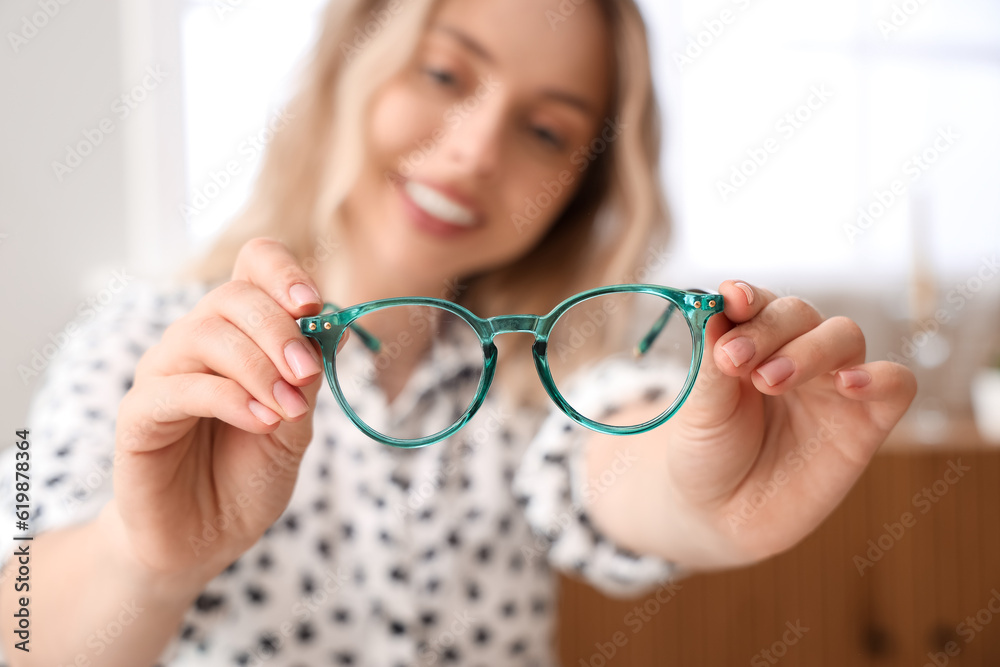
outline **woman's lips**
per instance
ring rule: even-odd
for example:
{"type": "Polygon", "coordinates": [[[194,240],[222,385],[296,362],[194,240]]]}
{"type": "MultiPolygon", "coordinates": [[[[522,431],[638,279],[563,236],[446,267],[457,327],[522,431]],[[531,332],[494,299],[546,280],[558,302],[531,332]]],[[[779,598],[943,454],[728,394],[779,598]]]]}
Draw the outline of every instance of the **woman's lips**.
{"type": "Polygon", "coordinates": [[[399,190],[407,213],[417,227],[426,232],[441,237],[452,237],[469,231],[480,225],[476,212],[453,199],[434,187],[408,179],[399,190]]]}

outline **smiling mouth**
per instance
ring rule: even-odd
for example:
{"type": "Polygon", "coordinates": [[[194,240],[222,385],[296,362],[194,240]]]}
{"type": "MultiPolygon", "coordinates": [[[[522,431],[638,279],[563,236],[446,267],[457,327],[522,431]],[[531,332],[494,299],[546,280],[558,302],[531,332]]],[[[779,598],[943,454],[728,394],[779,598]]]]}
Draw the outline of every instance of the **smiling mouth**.
{"type": "Polygon", "coordinates": [[[460,227],[474,227],[477,221],[475,212],[462,205],[433,188],[417,182],[410,180],[404,184],[404,190],[414,205],[426,214],[441,221],[460,227]]]}

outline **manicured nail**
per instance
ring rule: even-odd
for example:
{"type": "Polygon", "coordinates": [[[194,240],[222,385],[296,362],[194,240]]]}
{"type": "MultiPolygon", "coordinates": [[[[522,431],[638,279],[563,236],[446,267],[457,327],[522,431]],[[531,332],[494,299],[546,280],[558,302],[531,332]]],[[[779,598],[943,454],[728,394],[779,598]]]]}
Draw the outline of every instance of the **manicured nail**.
{"type": "Polygon", "coordinates": [[[871,376],[867,371],[861,370],[841,370],[839,374],[845,387],[850,388],[857,388],[865,386],[872,380],[871,376]]]}
{"type": "Polygon", "coordinates": [[[269,426],[274,424],[280,421],[281,417],[258,401],[251,399],[248,406],[250,410],[259,421],[269,426]]]}
{"type": "Polygon", "coordinates": [[[301,342],[295,340],[286,345],[284,350],[284,354],[286,361],[293,372],[298,379],[303,379],[320,372],[321,368],[318,361],[315,357],[301,342]]]}
{"type": "Polygon", "coordinates": [[[745,293],[748,305],[752,305],[754,300],[754,292],[752,288],[746,283],[742,282],[735,282],[735,286],[741,289],[745,293]]]}
{"type": "Polygon", "coordinates": [[[273,394],[275,399],[289,418],[295,418],[302,415],[308,410],[308,405],[305,400],[296,389],[283,380],[279,380],[273,387],[273,394]]]}
{"type": "Polygon", "coordinates": [[[748,337],[738,337],[723,346],[722,349],[730,358],[734,366],[738,367],[750,360],[755,355],[755,345],[748,337]]]}
{"type": "Polygon", "coordinates": [[[289,295],[292,302],[296,307],[302,307],[309,304],[319,304],[322,302],[320,297],[316,291],[311,287],[302,283],[297,283],[290,288],[289,295]]]}
{"type": "Polygon", "coordinates": [[[788,378],[794,372],[795,368],[794,362],[789,357],[778,357],[757,368],[757,371],[768,385],[772,387],[788,378]]]}

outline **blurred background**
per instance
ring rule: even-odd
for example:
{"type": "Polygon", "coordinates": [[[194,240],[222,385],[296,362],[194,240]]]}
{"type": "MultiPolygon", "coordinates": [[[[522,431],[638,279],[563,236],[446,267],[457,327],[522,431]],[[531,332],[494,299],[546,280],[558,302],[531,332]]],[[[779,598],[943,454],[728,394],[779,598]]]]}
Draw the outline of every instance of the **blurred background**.
{"type": "MultiPolygon", "coordinates": [[[[809,299],[826,315],[845,314],[860,322],[868,340],[868,359],[889,359],[909,365],[918,374],[920,393],[871,477],[855,490],[839,534],[816,539],[859,552],[922,484],[934,482],[959,449],[981,458],[977,483],[963,486],[947,500],[966,521],[975,546],[963,547],[959,533],[947,538],[958,554],[978,553],[967,598],[954,597],[955,613],[988,598],[991,585],[1000,585],[1000,546],[981,536],[1000,532],[997,502],[982,500],[999,484],[1000,378],[1000,4],[992,0],[852,0],[809,4],[790,0],[640,0],[649,23],[665,127],[664,179],[674,216],[674,243],[651,250],[640,280],[708,289],[731,277],[809,299]],[[851,547],[844,531],[856,529],[860,543],[851,547]],[[875,496],[898,485],[899,495],[875,496]]],[[[5,319],[0,337],[3,424],[11,430],[22,425],[30,396],[52,355],[65,343],[69,319],[104,306],[132,279],[165,276],[215,236],[245,201],[269,137],[282,129],[281,109],[312,41],[323,2],[316,0],[139,0],[103,1],[7,0],[0,6],[0,50],[0,271],[5,319]]],[[[926,604],[928,622],[909,597],[906,638],[869,624],[848,631],[864,660],[920,659],[954,635],[955,624],[938,596],[926,604]]],[[[957,557],[906,570],[914,581],[959,567],[957,557]]],[[[764,634],[795,618],[772,601],[764,614],[764,634]]],[[[843,586],[863,585],[869,612],[878,605],[869,579],[849,572],[843,586]]],[[[986,661],[990,643],[980,640],[950,665],[980,654],[986,661]]],[[[828,571],[802,564],[801,583],[831,576],[828,571]]],[[[939,535],[925,522],[927,545],[940,545],[939,535]]],[[[586,665],[592,652],[565,648],[586,665]]],[[[721,585],[733,597],[742,580],[721,585]]],[[[755,588],[747,583],[747,596],[769,595],[755,588]]],[[[739,663],[755,655],[740,648],[739,663]]],[[[676,642],[691,641],[688,628],[676,642]]]]}
{"type": "MultiPolygon", "coordinates": [[[[649,22],[666,130],[664,172],[675,221],[674,245],[650,250],[647,280],[710,288],[733,276],[811,299],[826,314],[848,314],[860,322],[868,337],[869,359],[890,358],[910,364],[924,381],[912,415],[927,440],[943,437],[951,418],[969,419],[973,378],[981,367],[1000,364],[1000,282],[995,258],[1000,239],[1000,5],[990,0],[954,0],[950,2],[860,0],[819,5],[780,0],[641,1],[649,22]]],[[[0,8],[6,46],[0,49],[0,74],[6,94],[0,110],[0,273],[7,316],[0,341],[5,423],[16,423],[69,318],[96,304],[116,287],[115,270],[139,277],[166,274],[216,235],[246,199],[270,133],[281,128],[280,110],[315,33],[321,0],[188,0],[72,3],[8,0],[0,8]]]]}

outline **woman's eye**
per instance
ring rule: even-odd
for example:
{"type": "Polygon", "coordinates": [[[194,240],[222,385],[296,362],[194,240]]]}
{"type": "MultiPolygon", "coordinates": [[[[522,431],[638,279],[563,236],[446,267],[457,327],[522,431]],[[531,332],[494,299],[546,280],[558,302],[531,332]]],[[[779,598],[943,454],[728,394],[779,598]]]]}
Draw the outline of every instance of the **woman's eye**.
{"type": "Polygon", "coordinates": [[[551,130],[545,127],[535,126],[532,129],[536,137],[553,148],[561,150],[564,146],[564,142],[561,137],[551,130]]]}
{"type": "Polygon", "coordinates": [[[424,71],[426,75],[439,84],[447,86],[454,86],[457,82],[457,78],[453,73],[447,70],[427,67],[424,71]]]}

